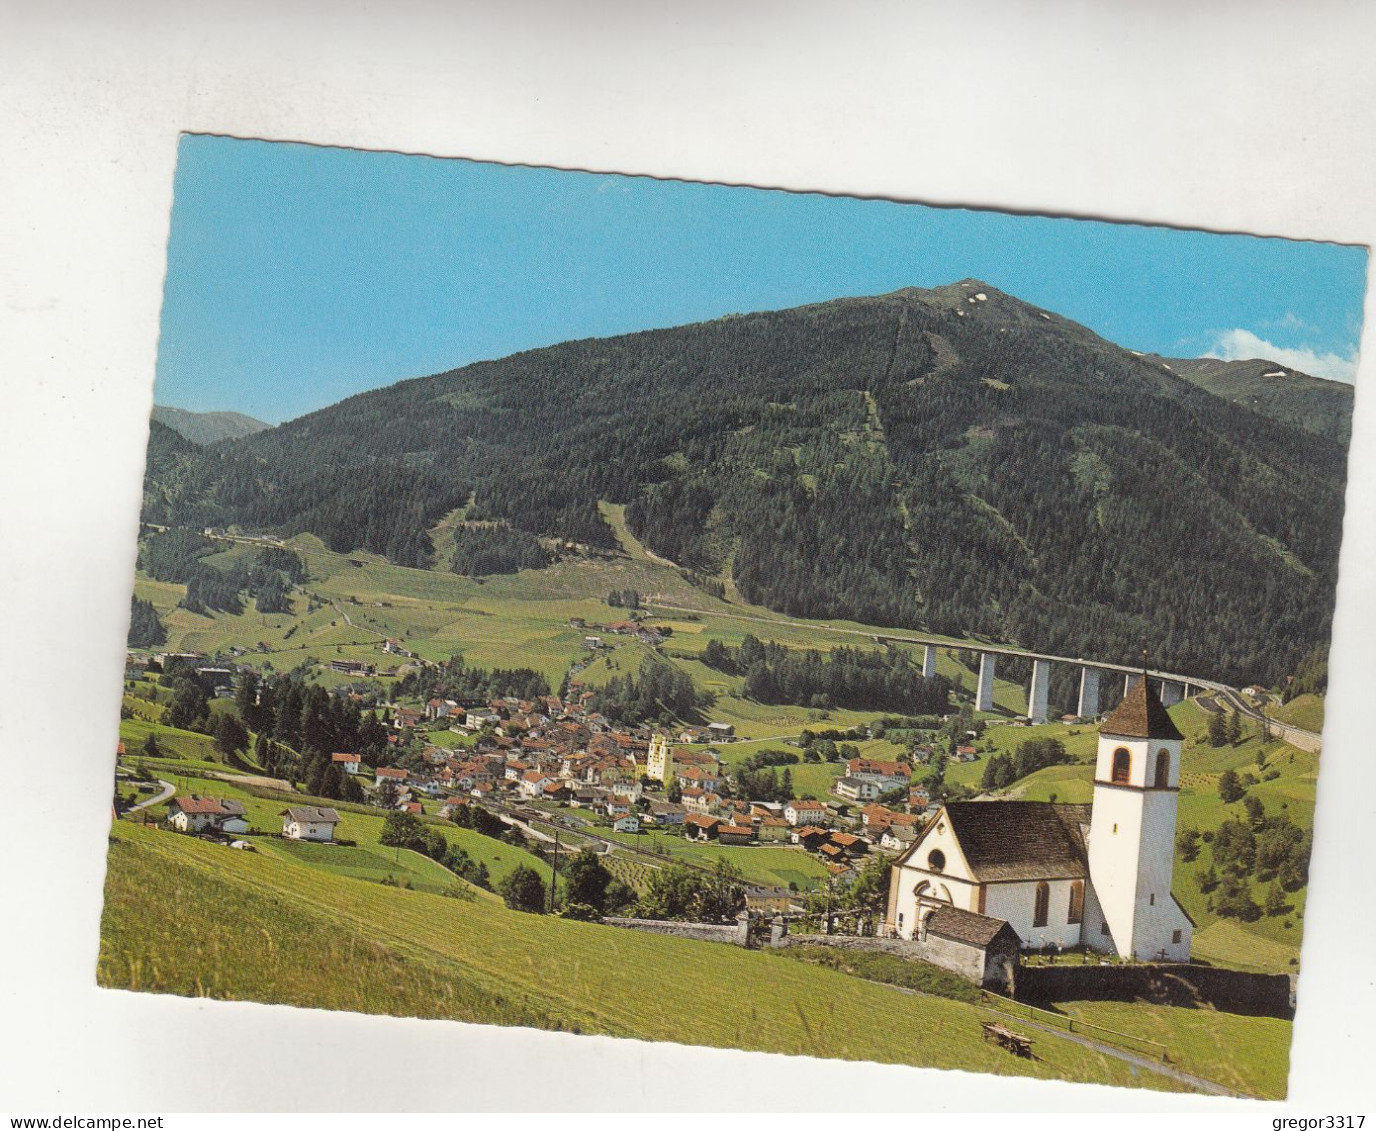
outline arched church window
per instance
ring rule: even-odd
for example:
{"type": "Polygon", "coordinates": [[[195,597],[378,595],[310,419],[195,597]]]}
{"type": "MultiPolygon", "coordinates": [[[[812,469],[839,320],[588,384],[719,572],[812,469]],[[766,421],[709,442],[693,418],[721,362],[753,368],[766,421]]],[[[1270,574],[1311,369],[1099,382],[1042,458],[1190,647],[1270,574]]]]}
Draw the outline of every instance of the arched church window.
{"type": "Polygon", "coordinates": [[[1158,752],[1156,761],[1155,778],[1155,788],[1162,789],[1169,787],[1170,753],[1164,749],[1158,752]]]}
{"type": "Polygon", "coordinates": [[[943,852],[939,849],[935,849],[930,852],[927,860],[929,870],[936,872],[942,872],[946,864],[946,859],[943,852]]]}
{"type": "Polygon", "coordinates": [[[1111,780],[1113,784],[1127,784],[1130,778],[1131,764],[1131,754],[1127,748],[1121,747],[1114,751],[1113,758],[1111,780]]]}
{"type": "Polygon", "coordinates": [[[1045,882],[1039,882],[1036,887],[1035,898],[1033,927],[1039,927],[1046,926],[1049,918],[1049,904],[1050,892],[1049,885],[1045,882]]]}
{"type": "Polygon", "coordinates": [[[1069,907],[1067,919],[1067,924],[1078,924],[1082,922],[1084,901],[1084,884],[1080,881],[1074,881],[1070,888],[1069,907]]]}

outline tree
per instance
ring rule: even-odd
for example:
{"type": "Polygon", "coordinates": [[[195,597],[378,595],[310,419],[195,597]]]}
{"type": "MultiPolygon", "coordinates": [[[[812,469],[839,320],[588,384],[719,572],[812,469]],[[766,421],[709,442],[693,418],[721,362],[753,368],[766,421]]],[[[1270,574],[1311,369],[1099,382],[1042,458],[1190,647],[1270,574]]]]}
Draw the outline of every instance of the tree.
{"type": "Polygon", "coordinates": [[[400,810],[394,810],[388,814],[378,841],[381,845],[389,847],[415,848],[424,852],[426,831],[421,821],[413,814],[400,810]]]}
{"type": "Polygon", "coordinates": [[[142,753],[146,756],[152,758],[156,758],[161,756],[161,749],[157,741],[155,734],[149,733],[142,747],[142,753]]]}
{"type": "Polygon", "coordinates": [[[1218,793],[1225,804],[1230,804],[1239,800],[1244,796],[1245,791],[1236,772],[1229,768],[1221,774],[1218,781],[1218,793]]]}
{"type": "Polygon", "coordinates": [[[1207,737],[1209,745],[1216,748],[1224,746],[1228,742],[1227,733],[1227,725],[1221,710],[1210,715],[1208,724],[1207,737]]]}
{"type": "Polygon", "coordinates": [[[508,908],[529,913],[543,913],[545,909],[546,893],[545,885],[538,873],[527,865],[520,865],[499,882],[498,891],[503,898],[508,908]]]}
{"type": "Polygon", "coordinates": [[[564,872],[568,903],[586,905],[594,909],[600,915],[605,912],[607,901],[607,891],[613,877],[602,863],[597,853],[590,848],[584,848],[572,857],[564,872]]]}
{"type": "Polygon", "coordinates": [[[1242,735],[1241,719],[1238,709],[1234,706],[1228,717],[1226,727],[1226,740],[1228,744],[1236,746],[1241,741],[1242,735]]]}
{"type": "Polygon", "coordinates": [[[1197,859],[1200,849],[1200,841],[1199,832],[1193,828],[1185,827],[1178,832],[1176,844],[1178,854],[1183,862],[1189,863],[1197,859]]]}
{"type": "Polygon", "coordinates": [[[237,716],[230,712],[224,712],[217,715],[214,724],[214,744],[217,751],[227,759],[246,750],[249,742],[249,734],[237,716]]]}
{"type": "Polygon", "coordinates": [[[1284,913],[1287,906],[1283,890],[1279,884],[1273,883],[1268,890],[1264,904],[1264,911],[1267,916],[1275,917],[1284,913]]]}

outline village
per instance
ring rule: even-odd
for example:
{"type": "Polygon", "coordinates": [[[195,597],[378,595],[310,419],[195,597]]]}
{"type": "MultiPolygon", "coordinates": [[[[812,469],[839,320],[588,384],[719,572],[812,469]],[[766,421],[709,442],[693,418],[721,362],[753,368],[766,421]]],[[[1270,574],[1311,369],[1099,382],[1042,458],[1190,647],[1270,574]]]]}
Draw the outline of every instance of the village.
{"type": "MultiPolygon", "coordinates": [[[[757,801],[735,795],[720,748],[737,740],[729,723],[713,722],[668,730],[651,726],[618,726],[588,706],[597,694],[573,682],[571,698],[550,695],[531,700],[507,696],[478,700],[434,697],[423,703],[378,702],[376,712],[388,728],[386,764],[371,764],[357,751],[331,751],[330,760],[373,807],[450,820],[467,808],[486,807],[537,840],[551,841],[563,829],[567,843],[592,838],[603,851],[655,855],[649,833],[673,834],[703,846],[783,845],[814,858],[836,882],[846,883],[870,852],[893,857],[910,847],[923,823],[938,807],[926,787],[912,782],[917,765],[930,760],[936,749],[930,742],[915,746],[907,761],[848,757],[829,794],[757,801]],[[431,741],[435,735],[460,737],[464,745],[452,747],[431,741]]],[[[241,804],[199,796],[174,798],[168,805],[168,824],[175,830],[236,840],[248,829],[241,804]]],[[[284,809],[282,836],[320,842],[335,841],[342,818],[332,808],[284,809]]],[[[154,658],[131,657],[128,674],[143,674],[147,660],[193,664],[198,678],[219,682],[219,698],[230,698],[235,669],[194,655],[163,653],[154,658]]],[[[749,903],[776,907],[784,896],[802,897],[796,890],[748,889],[749,903]]],[[[369,674],[358,660],[331,665],[349,676],[369,674]]],[[[958,760],[975,760],[975,747],[962,742],[950,754],[958,760]]],[[[343,685],[335,693],[363,704],[368,697],[343,685]]]]}

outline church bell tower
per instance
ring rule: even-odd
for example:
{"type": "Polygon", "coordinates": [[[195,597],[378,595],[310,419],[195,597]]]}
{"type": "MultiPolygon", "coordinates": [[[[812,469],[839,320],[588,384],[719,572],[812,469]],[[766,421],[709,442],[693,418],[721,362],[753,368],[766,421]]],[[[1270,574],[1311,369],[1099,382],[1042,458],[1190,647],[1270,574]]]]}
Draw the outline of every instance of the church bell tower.
{"type": "Polygon", "coordinates": [[[651,738],[648,754],[646,776],[661,783],[666,789],[673,784],[674,777],[672,755],[667,737],[660,733],[655,733],[651,738]]]}
{"type": "Polygon", "coordinates": [[[1145,961],[1188,961],[1193,924],[1171,894],[1183,738],[1150,682],[1144,669],[1120,704],[1100,725],[1088,851],[1090,875],[1099,916],[1085,915],[1085,942],[1092,947],[1145,961]]]}

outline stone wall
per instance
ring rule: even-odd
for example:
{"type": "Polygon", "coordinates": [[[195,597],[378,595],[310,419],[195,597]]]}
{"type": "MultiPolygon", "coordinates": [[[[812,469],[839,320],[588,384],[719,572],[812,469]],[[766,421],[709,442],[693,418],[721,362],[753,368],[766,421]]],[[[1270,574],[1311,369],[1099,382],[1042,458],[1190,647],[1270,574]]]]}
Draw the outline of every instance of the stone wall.
{"type": "Polygon", "coordinates": [[[1034,1003],[1080,1000],[1137,1000],[1187,1006],[1207,1005],[1224,1012],[1289,1019],[1293,1014],[1291,979],[1285,974],[1267,975],[1196,965],[1066,965],[1022,967],[1016,974],[1016,998],[1034,1003]]]}
{"type": "Polygon", "coordinates": [[[743,946],[747,945],[748,920],[739,920],[734,924],[716,924],[638,919],[621,917],[606,917],[601,921],[608,925],[633,930],[701,941],[715,942],[743,946]]]}
{"type": "Polygon", "coordinates": [[[1016,963],[1016,954],[1002,955],[987,951],[983,948],[930,935],[926,940],[851,936],[803,934],[787,936],[774,945],[816,945],[884,953],[905,959],[924,961],[961,976],[977,985],[1003,992],[1009,990],[1009,972],[1016,963]]]}

